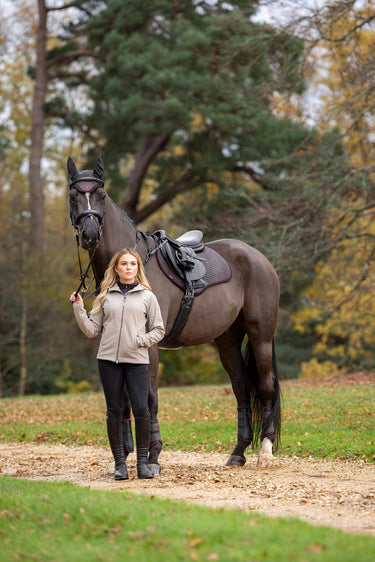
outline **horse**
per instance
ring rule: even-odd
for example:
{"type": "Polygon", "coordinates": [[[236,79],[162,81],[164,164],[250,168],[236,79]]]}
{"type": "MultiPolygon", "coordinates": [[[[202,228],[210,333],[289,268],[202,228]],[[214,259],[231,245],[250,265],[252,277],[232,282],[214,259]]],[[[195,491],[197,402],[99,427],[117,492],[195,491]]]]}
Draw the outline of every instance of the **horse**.
{"type": "MultiPolygon", "coordinates": [[[[280,287],[278,275],[269,260],[258,250],[237,239],[219,239],[204,244],[223,257],[230,266],[231,277],[224,282],[211,286],[195,298],[188,318],[176,342],[168,343],[168,337],[159,346],[166,349],[173,349],[207,343],[213,343],[217,349],[222,365],[229,376],[237,405],[237,442],[225,466],[242,466],[246,463],[245,451],[248,446],[255,448],[260,444],[257,465],[263,467],[272,466],[273,454],[279,444],[281,421],[281,397],[274,342],[279,307],[280,287]]],[[[158,241],[154,235],[140,231],[130,217],[110,198],[105,189],[103,180],[104,166],[101,157],[97,158],[93,170],[79,170],[70,156],[67,163],[70,180],[69,200],[71,220],[83,249],[88,251],[97,287],[99,287],[110,259],[117,250],[130,247],[137,250],[143,261],[147,278],[158,300],[167,334],[171,332],[178,314],[183,294],[181,288],[167,278],[161,269],[157,259],[158,241]]],[[[162,449],[162,444],[158,419],[158,346],[149,349],[150,361],[150,375],[149,408],[151,416],[151,435],[148,462],[156,474],[160,471],[159,456],[162,449]]],[[[125,404],[126,416],[130,416],[130,406],[125,404]]]]}

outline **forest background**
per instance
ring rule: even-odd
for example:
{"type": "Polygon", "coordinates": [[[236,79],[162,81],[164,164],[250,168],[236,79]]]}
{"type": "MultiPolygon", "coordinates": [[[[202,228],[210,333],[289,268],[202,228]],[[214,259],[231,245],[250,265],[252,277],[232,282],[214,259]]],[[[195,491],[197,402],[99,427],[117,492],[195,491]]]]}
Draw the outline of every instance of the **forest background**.
{"type": "MultiPolygon", "coordinates": [[[[281,378],[312,377],[374,369],[375,358],[374,271],[375,202],[374,185],[375,93],[375,1],[271,0],[256,1],[176,0],[121,1],[1,0],[0,41],[0,239],[0,396],[98,389],[95,356],[97,342],[88,341],[76,327],[68,297],[77,286],[79,274],[75,236],[69,217],[66,159],[71,154],[79,168],[92,168],[97,155],[103,156],[107,192],[143,230],[165,229],[174,237],[194,227],[203,230],[206,241],[224,237],[239,238],[260,250],[270,259],[280,276],[282,292],[276,346],[281,378]]],[[[160,385],[227,382],[211,345],[171,352],[161,351],[160,385]]]]}

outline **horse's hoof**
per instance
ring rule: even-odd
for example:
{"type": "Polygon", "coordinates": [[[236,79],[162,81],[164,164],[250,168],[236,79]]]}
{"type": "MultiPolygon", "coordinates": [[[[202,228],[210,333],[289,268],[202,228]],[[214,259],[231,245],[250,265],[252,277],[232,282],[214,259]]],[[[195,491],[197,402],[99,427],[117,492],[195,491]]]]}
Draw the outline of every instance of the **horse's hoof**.
{"type": "Polygon", "coordinates": [[[244,466],[246,462],[246,460],[245,458],[238,455],[231,455],[226,464],[226,466],[244,466]]]}
{"type": "Polygon", "coordinates": [[[257,466],[261,468],[265,468],[268,467],[273,466],[274,459],[272,455],[259,455],[257,463],[257,466]]]}
{"type": "Polygon", "coordinates": [[[161,470],[161,466],[158,464],[148,464],[147,466],[150,471],[154,476],[160,474],[161,470]]]}

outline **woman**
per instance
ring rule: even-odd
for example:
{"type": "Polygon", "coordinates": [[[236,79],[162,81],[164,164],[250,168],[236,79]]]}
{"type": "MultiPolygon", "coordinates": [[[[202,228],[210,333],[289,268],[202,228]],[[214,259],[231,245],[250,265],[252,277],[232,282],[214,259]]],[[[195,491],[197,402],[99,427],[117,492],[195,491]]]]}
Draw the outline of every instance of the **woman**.
{"type": "Polygon", "coordinates": [[[148,409],[149,361],[148,348],[161,340],[164,335],[164,326],[158,302],[147,281],[139,254],[133,250],[126,248],[118,251],[113,257],[110,262],[101,285],[101,290],[89,315],[85,312],[82,297],[74,292],[70,297],[79,327],[87,337],[92,338],[101,333],[100,343],[97,355],[99,372],[105,396],[107,409],[107,428],[108,438],[115,462],[115,480],[129,479],[123,447],[122,415],[123,411],[123,388],[125,383],[129,394],[135,422],[135,427],[137,454],[137,478],[152,478],[155,474],[148,468],[147,459],[150,437],[150,414],[148,409]]]}

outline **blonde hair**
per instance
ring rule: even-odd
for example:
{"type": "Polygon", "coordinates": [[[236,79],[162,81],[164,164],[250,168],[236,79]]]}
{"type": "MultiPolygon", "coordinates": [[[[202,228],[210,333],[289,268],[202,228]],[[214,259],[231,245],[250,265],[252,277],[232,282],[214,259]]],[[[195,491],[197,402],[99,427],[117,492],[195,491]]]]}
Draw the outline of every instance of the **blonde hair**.
{"type": "Polygon", "coordinates": [[[116,268],[121,257],[125,254],[130,254],[137,260],[138,270],[135,279],[136,283],[144,285],[147,289],[151,291],[151,288],[145,274],[143,264],[138,252],[132,249],[124,248],[116,252],[111,259],[107,269],[105,272],[103,280],[101,284],[101,289],[96,301],[97,303],[96,307],[92,311],[92,313],[96,313],[100,311],[104,297],[107,295],[109,289],[117,283],[119,279],[116,270],[116,268]]]}

